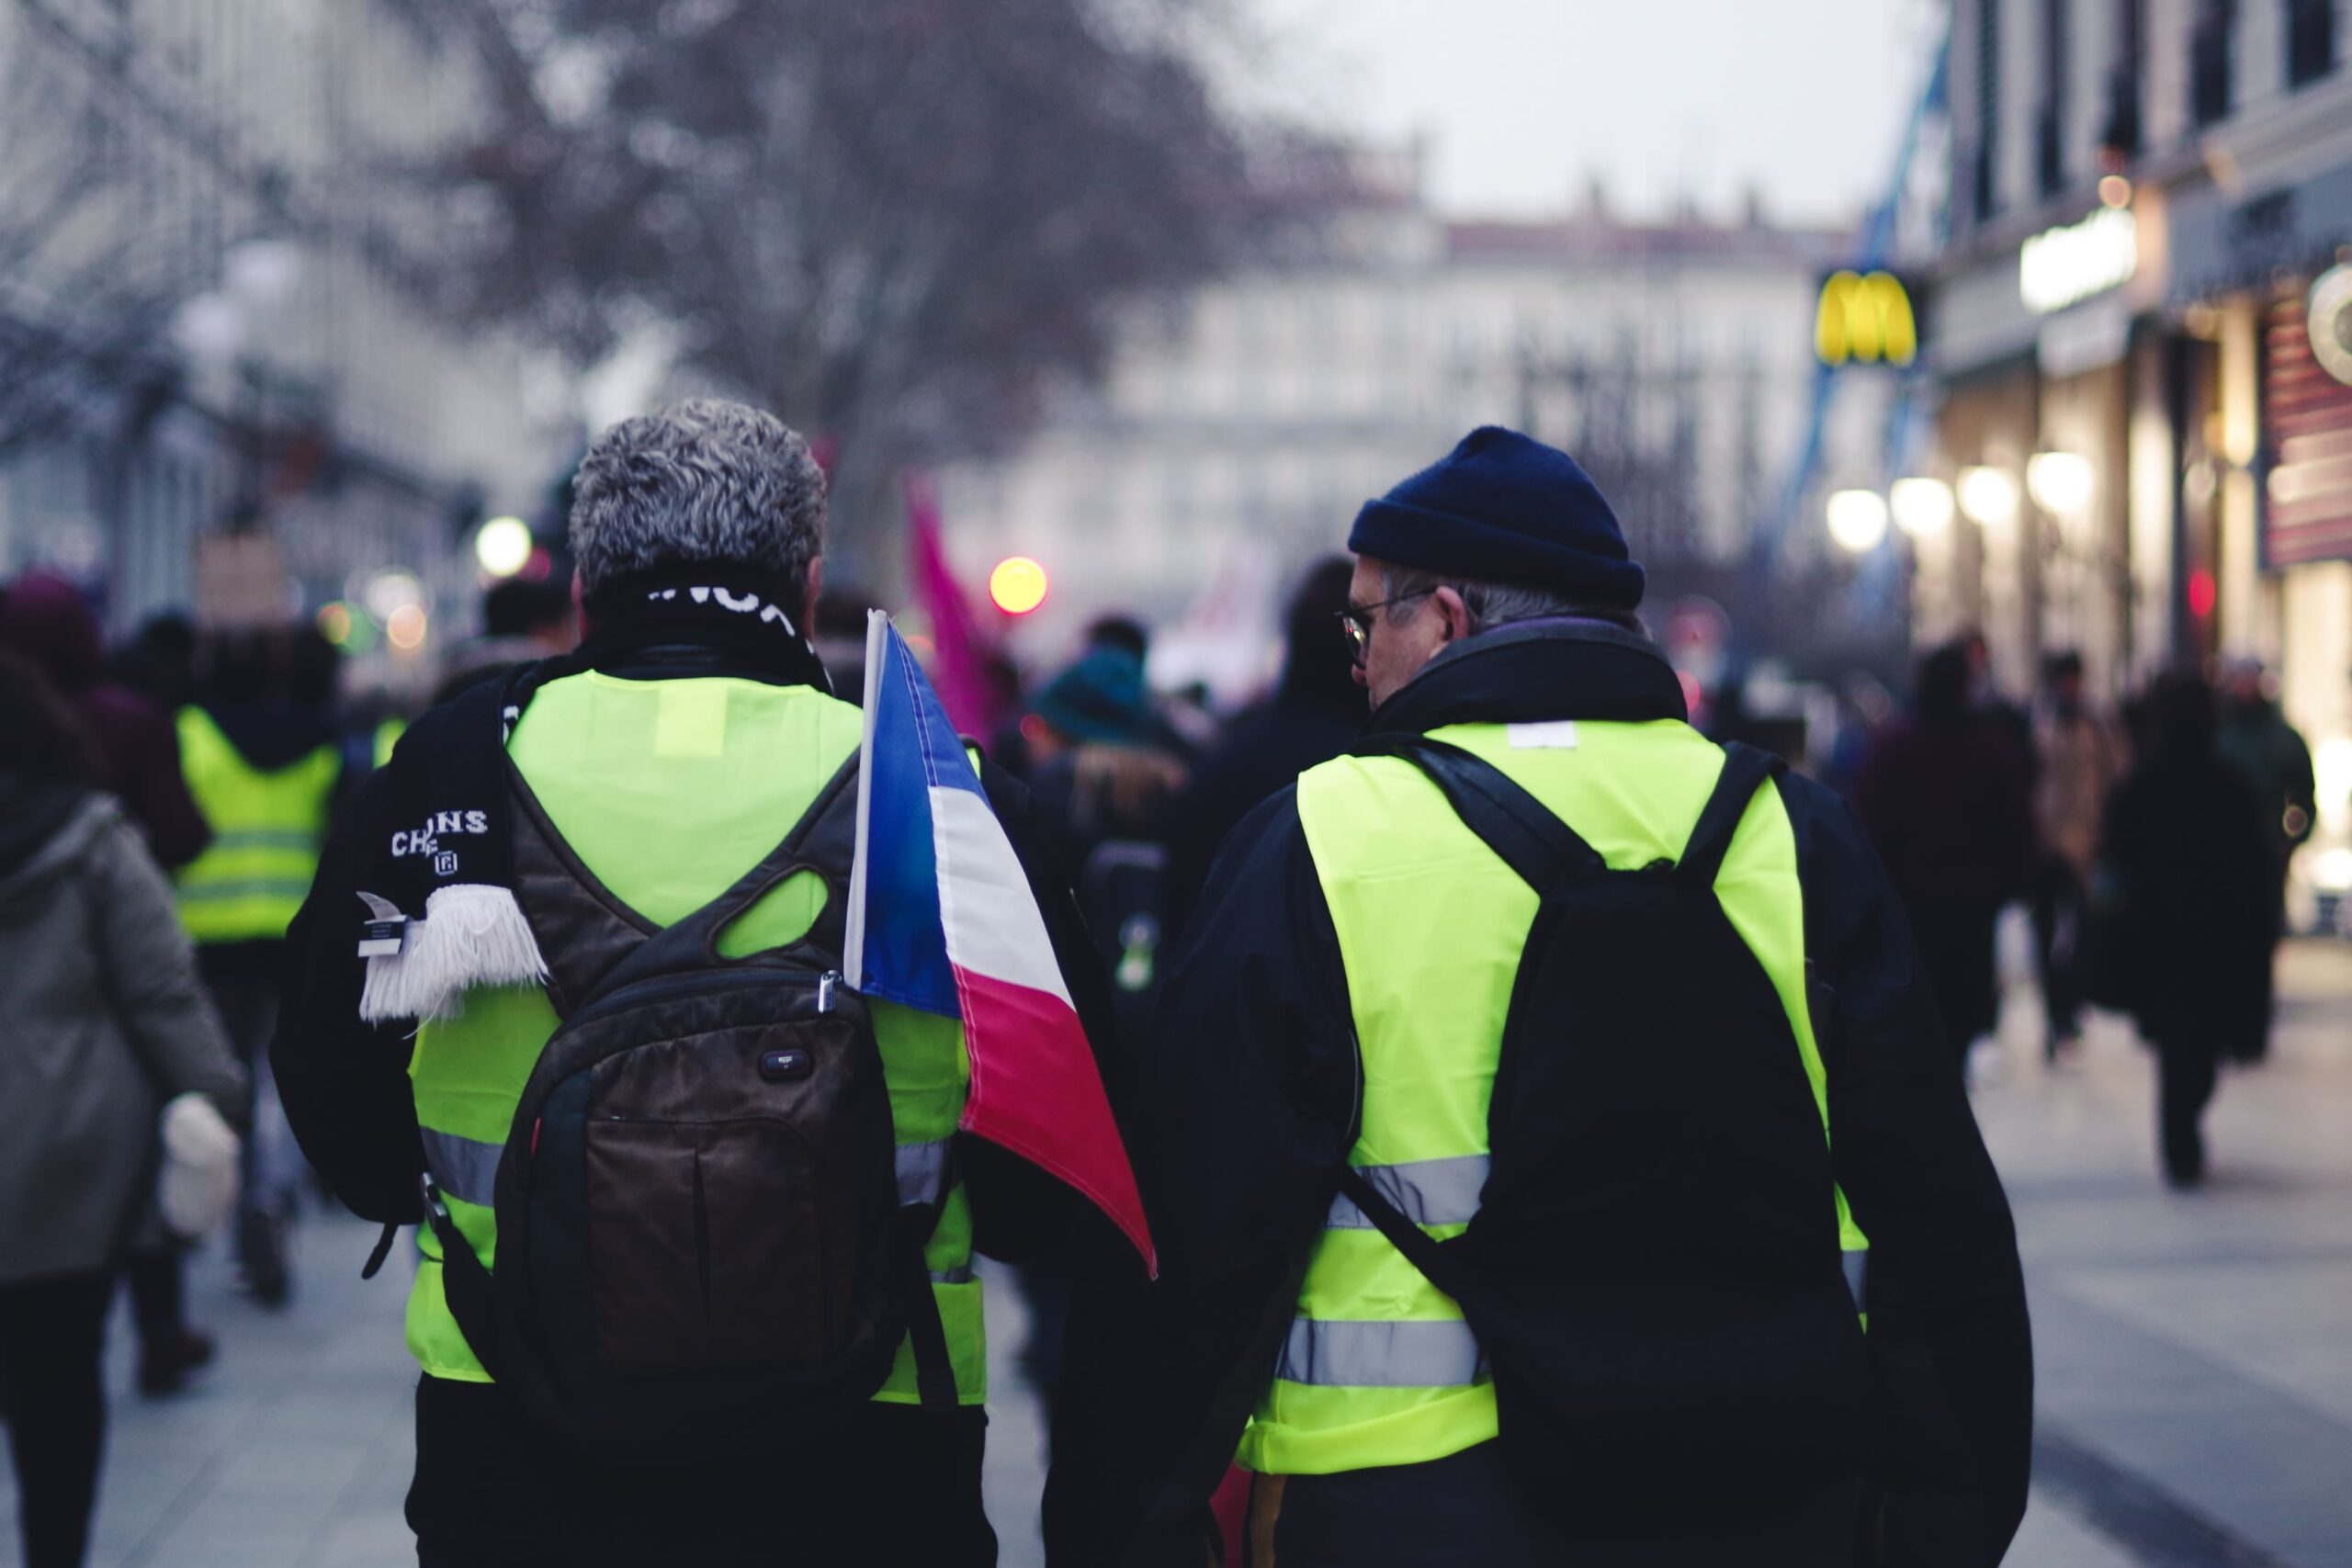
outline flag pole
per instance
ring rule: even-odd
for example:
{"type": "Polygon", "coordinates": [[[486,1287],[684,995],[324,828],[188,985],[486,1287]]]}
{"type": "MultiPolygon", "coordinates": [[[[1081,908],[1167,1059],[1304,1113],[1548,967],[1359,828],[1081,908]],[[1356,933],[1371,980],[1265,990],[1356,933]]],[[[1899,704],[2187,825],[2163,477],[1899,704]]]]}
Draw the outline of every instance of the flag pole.
{"type": "Polygon", "coordinates": [[[882,671],[888,650],[888,617],[883,610],[869,610],[863,679],[863,719],[853,866],[850,880],[843,956],[845,982],[853,989],[862,989],[865,980],[865,946],[873,752],[882,671]]]}

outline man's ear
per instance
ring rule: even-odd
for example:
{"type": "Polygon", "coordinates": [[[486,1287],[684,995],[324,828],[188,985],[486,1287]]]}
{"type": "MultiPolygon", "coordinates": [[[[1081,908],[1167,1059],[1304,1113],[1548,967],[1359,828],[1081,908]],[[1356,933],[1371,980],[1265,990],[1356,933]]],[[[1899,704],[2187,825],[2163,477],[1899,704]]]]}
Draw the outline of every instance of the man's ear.
{"type": "Polygon", "coordinates": [[[1431,593],[1431,604],[1443,621],[1446,642],[1468,637],[1472,628],[1472,615],[1460,593],[1452,586],[1441,586],[1431,593]]]}
{"type": "Polygon", "coordinates": [[[823,573],[823,558],[811,558],[807,574],[807,592],[802,609],[801,628],[804,637],[813,640],[815,634],[816,607],[821,592],[823,573]]]}

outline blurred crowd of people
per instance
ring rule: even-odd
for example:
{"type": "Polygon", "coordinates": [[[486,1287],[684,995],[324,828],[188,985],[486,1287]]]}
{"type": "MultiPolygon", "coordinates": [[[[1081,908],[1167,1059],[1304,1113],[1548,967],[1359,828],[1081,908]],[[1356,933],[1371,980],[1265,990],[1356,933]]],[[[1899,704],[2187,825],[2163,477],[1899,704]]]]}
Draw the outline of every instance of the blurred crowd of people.
{"type": "MultiPolygon", "coordinates": [[[[282,1307],[294,1292],[292,1227],[305,1184],[272,1095],[266,1050],[277,1021],[284,938],[335,812],[400,739],[405,717],[383,694],[347,692],[344,655],[313,626],[205,629],[177,612],[155,615],[110,649],[91,600],[70,580],[33,570],[0,588],[0,934],[5,939],[0,1087],[36,1136],[13,1141],[0,1170],[0,1390],[6,1391],[29,1563],[77,1563],[84,1554],[104,1427],[101,1336],[115,1293],[126,1286],[139,1342],[137,1384],[146,1396],[169,1396],[215,1358],[213,1337],[187,1318],[182,1274],[191,1239],[172,1235],[155,1215],[158,1112],[189,1091],[209,1096],[243,1137],[232,1245],[241,1284],[259,1305],[282,1307]]],[[[1334,557],[1306,573],[1289,611],[1282,668],[1265,697],[1219,728],[1196,698],[1155,698],[1145,679],[1150,631],[1125,615],[1095,622],[1075,660],[1024,695],[1008,661],[999,671],[1011,716],[989,748],[1025,779],[1057,840],[1129,1021],[1150,1008],[1162,950],[1199,889],[1217,841],[1259,799],[1349,744],[1365,708],[1336,618],[1346,606],[1349,562],[1334,557]]],[[[568,583],[506,579],[486,591],[481,635],[444,656],[430,705],[577,642],[579,614],[568,583]]],[[[1067,1287],[1044,1274],[1029,1281],[1040,1318],[1036,1371],[1049,1382],[1067,1287]]]]}
{"type": "MultiPolygon", "coordinates": [[[[402,720],[381,701],[346,695],[339,651],[311,626],[220,632],[159,615],[109,652],[88,601],[65,580],[27,573],[0,596],[0,929],[10,947],[0,971],[0,1088],[33,1134],[0,1158],[0,1371],[9,1387],[30,1562],[80,1561],[104,1423],[98,1347],[111,1295],[128,1282],[144,1393],[170,1394],[214,1353],[182,1305],[184,1240],[157,1224],[152,1201],[157,1108],[187,1091],[209,1097],[245,1137],[233,1246],[245,1289],[265,1307],[285,1303],[293,1288],[288,1235],[301,1188],[288,1140],[274,1129],[266,1047],[277,1019],[283,940],[338,805],[398,740],[402,720]],[[70,1203],[47,1174],[77,1172],[70,1203]]],[[[2052,653],[2030,703],[2012,703],[1992,684],[1984,639],[1970,636],[1925,655],[1909,706],[1845,731],[1825,769],[1849,796],[1901,895],[1949,1043],[1961,1058],[1998,1023],[1996,924],[2011,904],[2031,910],[2051,1060],[2075,1051],[2086,1003],[2128,1011],[2160,1058],[2162,1166],[2172,1183],[2193,1186],[2206,1168],[2199,1122],[2222,1065],[2264,1054],[2287,862],[2313,827],[2312,761],[2251,663],[2164,675],[2112,712],[2089,691],[2079,655],[2052,653]]],[[[1027,784],[1075,888],[1126,1029],[1139,1032],[1156,1002],[1163,954],[1193,910],[1221,840],[1301,772],[1347,750],[1363,725],[1367,701],[1343,626],[1352,563],[1334,556],[1304,572],[1286,610],[1280,670],[1260,699],[1220,723],[1200,695],[1156,696],[1147,678],[1150,628],[1125,615],[1095,621],[1071,660],[1026,692],[1007,660],[992,670],[1007,716],[988,751],[1027,784]]],[[[577,640],[578,610],[565,584],[508,580],[487,593],[483,635],[446,657],[434,702],[577,640]]],[[[1034,1306],[1031,1367],[1050,1396],[1070,1282],[1039,1268],[1023,1279],[1034,1306]]]]}
{"type": "Polygon", "coordinates": [[[2177,1187],[2199,1183],[2207,1165],[2200,1124],[2222,1063],[2258,1061],[2267,1046],[2274,951],[2282,934],[2287,866],[2313,827],[2313,775],[2308,747],[2280,714],[2257,661],[2225,661],[2218,684],[2199,670],[2165,671],[2111,712],[2086,689],[2084,660],[2071,649],[2050,653],[2031,703],[2013,704],[1993,685],[1984,638],[1971,634],[1922,657],[1909,709],[1875,728],[1855,759],[1848,789],[1903,898],[1950,1045],[1962,1057],[1999,1022],[1995,931],[2003,909],[2020,903],[2031,910],[2048,1058],[2062,1062],[2077,1047],[2086,1002],[2129,1013],[2161,1061],[2159,1117],[2164,1173],[2177,1187]]]}

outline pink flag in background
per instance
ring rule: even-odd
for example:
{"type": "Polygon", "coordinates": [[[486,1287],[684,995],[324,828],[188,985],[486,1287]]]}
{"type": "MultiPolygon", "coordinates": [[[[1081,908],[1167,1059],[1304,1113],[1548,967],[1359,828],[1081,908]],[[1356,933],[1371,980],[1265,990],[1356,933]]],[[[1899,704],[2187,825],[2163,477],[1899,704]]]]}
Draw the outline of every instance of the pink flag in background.
{"type": "Polygon", "coordinates": [[[1004,716],[986,663],[992,644],[975,619],[967,599],[946,558],[942,538],[941,511],[936,488],[925,478],[910,475],[905,482],[910,537],[911,586],[916,602],[931,623],[933,649],[927,673],[953,725],[964,735],[986,739],[1004,716]]]}

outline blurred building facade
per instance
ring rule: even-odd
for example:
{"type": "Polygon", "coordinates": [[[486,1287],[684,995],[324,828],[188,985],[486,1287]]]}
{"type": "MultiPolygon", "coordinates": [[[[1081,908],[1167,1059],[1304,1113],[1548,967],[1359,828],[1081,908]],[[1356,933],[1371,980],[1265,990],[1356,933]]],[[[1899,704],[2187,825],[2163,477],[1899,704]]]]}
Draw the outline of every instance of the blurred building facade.
{"type": "Polygon", "coordinates": [[[1953,0],[1951,42],[1950,241],[1936,265],[1928,337],[1938,386],[1940,476],[1958,482],[1964,521],[1920,547],[1917,622],[1923,638],[1982,625],[2006,683],[2022,690],[2042,649],[2081,647],[2097,684],[2119,693],[2165,663],[2227,652],[2261,655],[2279,671],[2288,715],[2312,740],[2321,763],[2324,815],[2340,838],[2352,825],[2352,77],[2343,65],[2352,11],[2345,0],[1953,0]]]}
{"type": "MultiPolygon", "coordinates": [[[[1186,297],[1136,304],[1102,385],[1061,397],[1038,433],[1008,459],[958,464],[941,476],[949,546],[970,581],[1014,552],[1043,561],[1057,586],[1031,643],[1057,643],[1090,613],[1116,606],[1167,618],[1254,614],[1305,559],[1341,547],[1356,510],[1482,423],[1510,423],[1569,450],[1597,477],[1654,576],[1654,607],[1679,591],[1735,595],[1758,514],[1781,485],[1804,424],[1816,290],[1847,242],[1841,232],[1774,225],[1756,205],[1724,222],[1685,214],[1645,221],[1614,214],[1598,187],[1558,220],[1472,221],[1437,212],[1424,195],[1419,152],[1320,144],[1283,149],[1279,165],[1255,172],[1281,216],[1253,261],[1186,297]]],[[[1887,388],[1877,384],[1840,401],[1821,484],[1875,482],[1887,388]]],[[[1814,528],[1791,531],[1783,570],[1847,570],[1814,528]]]]}
{"type": "Polygon", "coordinates": [[[457,634],[474,597],[465,526],[484,507],[528,507],[552,470],[562,387],[509,338],[457,328],[433,308],[429,259],[446,223],[424,185],[400,177],[434,156],[485,91],[470,52],[444,43],[407,0],[0,0],[0,573],[39,564],[62,568],[98,590],[118,629],[159,606],[195,607],[218,619],[314,612],[388,570],[419,581],[435,642],[457,634]],[[241,547],[213,540],[241,529],[241,547]]]}

